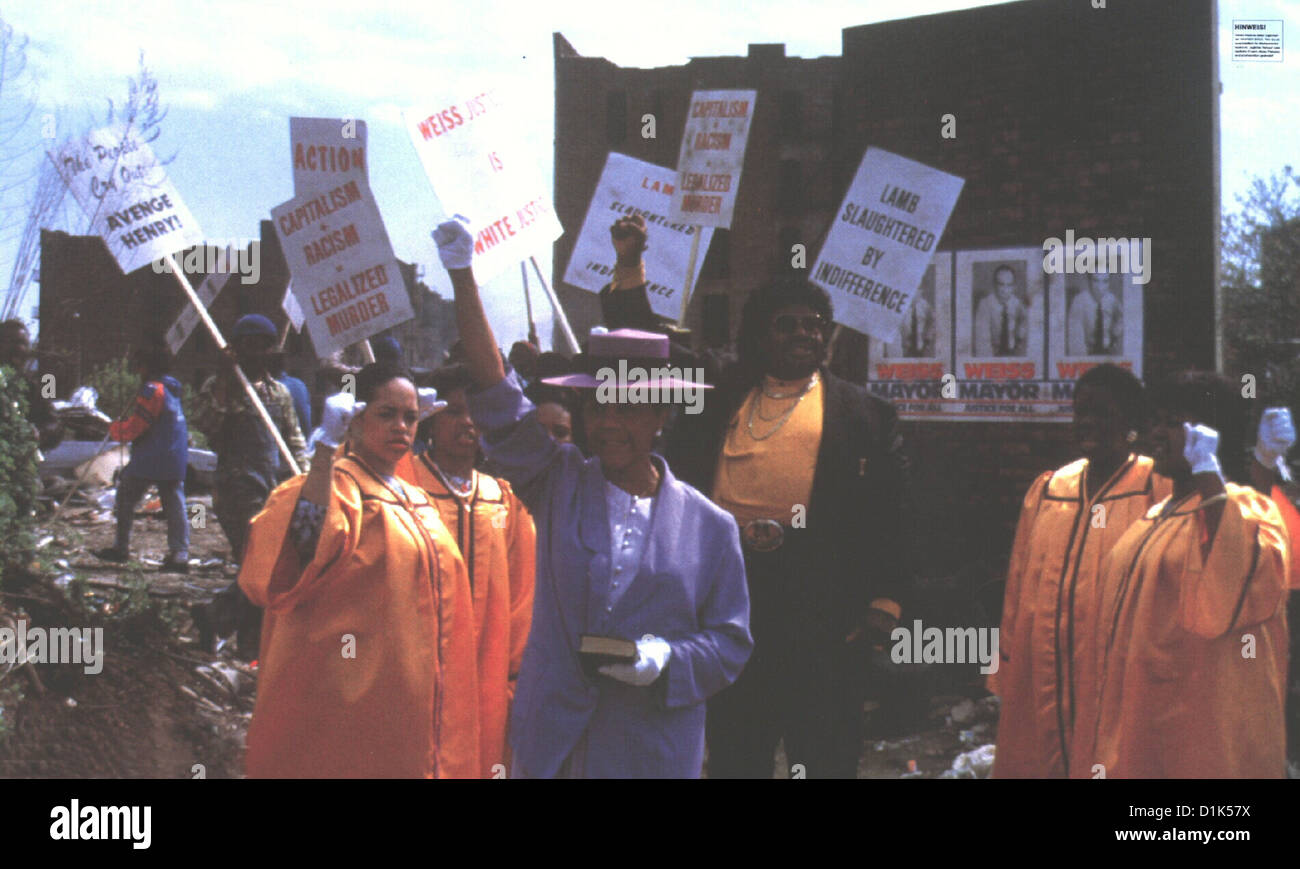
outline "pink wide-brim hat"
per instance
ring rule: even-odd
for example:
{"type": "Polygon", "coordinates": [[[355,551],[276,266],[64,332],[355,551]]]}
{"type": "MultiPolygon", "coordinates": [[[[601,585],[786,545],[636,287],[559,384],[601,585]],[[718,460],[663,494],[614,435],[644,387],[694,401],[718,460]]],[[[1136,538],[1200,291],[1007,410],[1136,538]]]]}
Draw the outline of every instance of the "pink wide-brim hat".
{"type": "Polygon", "coordinates": [[[689,387],[711,389],[712,385],[659,373],[666,369],[689,370],[671,361],[671,345],[668,336],[658,333],[629,329],[607,331],[594,331],[590,334],[587,351],[575,358],[574,363],[583,371],[541,379],[542,383],[553,386],[583,389],[593,389],[604,385],[605,381],[595,375],[603,369],[609,368],[617,379],[621,362],[626,372],[634,368],[643,369],[645,377],[626,382],[616,382],[616,388],[621,391],[640,388],[668,389],[689,387]]]}

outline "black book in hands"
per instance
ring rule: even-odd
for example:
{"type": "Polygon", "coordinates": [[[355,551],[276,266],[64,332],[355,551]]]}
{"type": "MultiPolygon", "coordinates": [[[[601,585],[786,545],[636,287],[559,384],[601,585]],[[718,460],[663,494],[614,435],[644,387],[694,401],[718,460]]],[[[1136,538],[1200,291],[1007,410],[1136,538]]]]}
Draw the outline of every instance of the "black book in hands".
{"type": "Polygon", "coordinates": [[[593,669],[605,664],[618,663],[634,664],[638,658],[637,644],[633,641],[612,637],[598,635],[582,634],[580,638],[579,654],[584,664],[593,669]]]}

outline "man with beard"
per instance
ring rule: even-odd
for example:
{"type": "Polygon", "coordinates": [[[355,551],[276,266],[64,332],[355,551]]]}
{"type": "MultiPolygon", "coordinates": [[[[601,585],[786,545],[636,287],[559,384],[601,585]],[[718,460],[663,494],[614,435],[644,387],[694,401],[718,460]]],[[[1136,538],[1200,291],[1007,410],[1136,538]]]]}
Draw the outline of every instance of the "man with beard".
{"type": "Polygon", "coordinates": [[[802,278],[782,277],[750,294],[742,313],[739,363],[724,371],[699,416],[683,415],[671,434],[668,453],[674,467],[734,517],[742,532],[755,652],[737,681],[710,700],[708,714],[709,777],[771,778],[776,744],[783,739],[788,762],[809,777],[855,777],[860,753],[864,673],[871,648],[884,648],[899,617],[908,577],[903,511],[908,468],[893,406],[829,372],[825,364],[833,311],[828,294],[802,278]]]}

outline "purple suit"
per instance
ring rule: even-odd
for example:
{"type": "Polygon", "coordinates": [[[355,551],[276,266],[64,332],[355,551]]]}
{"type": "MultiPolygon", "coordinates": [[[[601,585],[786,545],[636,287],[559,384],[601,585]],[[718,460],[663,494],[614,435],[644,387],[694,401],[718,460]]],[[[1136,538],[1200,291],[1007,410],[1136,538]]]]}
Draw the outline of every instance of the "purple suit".
{"type": "Polygon", "coordinates": [[[650,532],[638,571],[622,596],[609,606],[610,544],[604,479],[598,458],[585,459],[576,446],[556,444],[539,424],[532,404],[525,398],[512,374],[500,383],[470,397],[471,412],[491,462],[510,480],[533,514],[537,529],[537,568],[534,614],[511,713],[510,738],[517,770],[533,777],[553,777],[586,733],[583,774],[590,777],[699,777],[703,760],[706,699],[734,681],[750,655],[749,602],[738,532],[734,520],[693,488],[677,480],[657,456],[663,480],[654,502],[650,532]],[[583,672],[576,650],[582,632],[636,640],[649,633],[668,641],[672,651],[666,670],[650,687],[635,687],[599,675],[594,681],[583,672]]]}

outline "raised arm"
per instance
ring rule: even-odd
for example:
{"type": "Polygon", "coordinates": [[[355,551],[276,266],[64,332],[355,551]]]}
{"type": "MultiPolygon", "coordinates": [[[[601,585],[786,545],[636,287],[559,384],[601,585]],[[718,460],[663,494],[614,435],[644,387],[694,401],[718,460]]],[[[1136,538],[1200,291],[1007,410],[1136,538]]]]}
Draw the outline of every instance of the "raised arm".
{"type": "Polygon", "coordinates": [[[493,333],[486,317],[472,271],[473,240],[462,217],[458,219],[444,222],[432,233],[439,250],[440,258],[452,281],[457,324],[466,359],[466,364],[478,389],[486,389],[500,382],[506,376],[493,333]]]}

